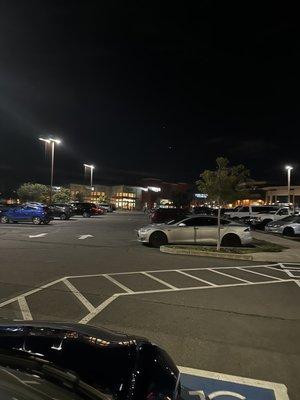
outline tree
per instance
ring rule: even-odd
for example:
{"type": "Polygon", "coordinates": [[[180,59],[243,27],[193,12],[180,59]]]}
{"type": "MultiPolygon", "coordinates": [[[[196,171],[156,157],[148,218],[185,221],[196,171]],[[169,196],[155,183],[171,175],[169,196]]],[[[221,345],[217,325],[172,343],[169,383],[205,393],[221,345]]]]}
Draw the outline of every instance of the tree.
{"type": "Polygon", "coordinates": [[[180,190],[173,190],[170,195],[170,199],[171,199],[173,203],[176,208],[184,207],[184,208],[189,206],[192,200],[192,194],[191,190],[182,191],[180,190]]]}
{"type": "Polygon", "coordinates": [[[42,202],[46,202],[49,198],[50,192],[49,187],[42,184],[34,183],[32,183],[28,182],[30,183],[25,183],[20,186],[17,191],[18,196],[22,202],[27,201],[42,202]]]}
{"type": "Polygon", "coordinates": [[[85,193],[82,191],[77,191],[73,197],[73,201],[74,200],[78,202],[83,202],[85,197],[85,193]]]}
{"type": "Polygon", "coordinates": [[[94,199],[97,201],[97,202],[105,204],[106,203],[110,203],[110,199],[108,198],[106,194],[99,196],[94,199]]]}
{"type": "Polygon", "coordinates": [[[216,160],[217,167],[216,170],[206,170],[200,175],[201,179],[197,183],[198,188],[202,193],[206,193],[208,197],[208,200],[215,202],[218,208],[218,225],[217,246],[217,250],[220,251],[221,242],[220,238],[221,220],[221,207],[225,206],[228,203],[236,200],[241,196],[241,192],[245,195],[245,182],[249,176],[249,172],[243,165],[229,166],[229,161],[225,158],[219,156],[216,160]]]}
{"type": "Polygon", "coordinates": [[[60,189],[53,194],[52,199],[53,203],[68,203],[71,199],[71,190],[66,188],[62,187],[60,189]]]}

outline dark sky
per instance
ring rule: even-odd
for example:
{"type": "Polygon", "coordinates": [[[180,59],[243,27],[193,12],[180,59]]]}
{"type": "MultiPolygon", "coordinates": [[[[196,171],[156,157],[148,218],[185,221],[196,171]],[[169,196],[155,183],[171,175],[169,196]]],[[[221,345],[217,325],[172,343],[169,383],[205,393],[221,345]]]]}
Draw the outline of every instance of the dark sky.
{"type": "Polygon", "coordinates": [[[300,184],[299,59],[299,37],[297,13],[284,3],[277,10],[274,3],[263,10],[260,2],[216,2],[210,1],[176,2],[90,1],[30,1],[0,0],[0,182],[2,186],[24,181],[49,182],[49,159],[45,160],[42,144],[36,138],[52,134],[62,139],[63,143],[56,151],[55,183],[60,184],[70,182],[83,182],[83,162],[96,164],[95,178],[97,182],[135,183],[139,178],[150,176],[175,181],[195,181],[204,169],[213,167],[215,158],[220,155],[227,156],[232,163],[243,163],[250,169],[253,178],[285,184],[284,164],[289,163],[297,167],[293,173],[294,183],[300,184]]]}

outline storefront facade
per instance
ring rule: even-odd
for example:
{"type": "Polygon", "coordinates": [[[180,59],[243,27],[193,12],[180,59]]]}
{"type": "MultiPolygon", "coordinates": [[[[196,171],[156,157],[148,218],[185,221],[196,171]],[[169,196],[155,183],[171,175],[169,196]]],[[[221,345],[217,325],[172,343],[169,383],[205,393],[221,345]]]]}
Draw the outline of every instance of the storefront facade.
{"type": "MultiPolygon", "coordinates": [[[[264,188],[266,195],[266,196],[265,200],[267,204],[287,204],[288,202],[288,191],[287,186],[274,186],[272,187],[266,187],[264,188]]],[[[290,191],[290,202],[294,204],[295,206],[300,207],[300,186],[291,186],[290,191]]]]}

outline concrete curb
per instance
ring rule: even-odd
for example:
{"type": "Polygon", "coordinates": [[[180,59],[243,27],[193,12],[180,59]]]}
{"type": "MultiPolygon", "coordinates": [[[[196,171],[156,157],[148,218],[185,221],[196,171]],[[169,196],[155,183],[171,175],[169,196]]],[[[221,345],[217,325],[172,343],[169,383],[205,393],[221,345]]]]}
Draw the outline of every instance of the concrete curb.
{"type": "Polygon", "coordinates": [[[160,246],[160,251],[165,253],[181,255],[186,255],[204,257],[222,258],[240,260],[248,260],[253,261],[253,256],[248,254],[237,254],[225,253],[221,253],[191,249],[176,248],[167,246],[160,246]]]}

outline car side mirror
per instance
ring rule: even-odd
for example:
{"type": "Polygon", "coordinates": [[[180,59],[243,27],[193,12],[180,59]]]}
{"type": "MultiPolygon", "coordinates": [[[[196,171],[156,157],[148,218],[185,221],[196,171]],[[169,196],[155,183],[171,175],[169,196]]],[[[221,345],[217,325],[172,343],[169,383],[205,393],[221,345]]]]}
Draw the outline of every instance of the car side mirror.
{"type": "Polygon", "coordinates": [[[184,223],[179,223],[178,226],[181,227],[185,227],[187,225],[184,223]]]}

